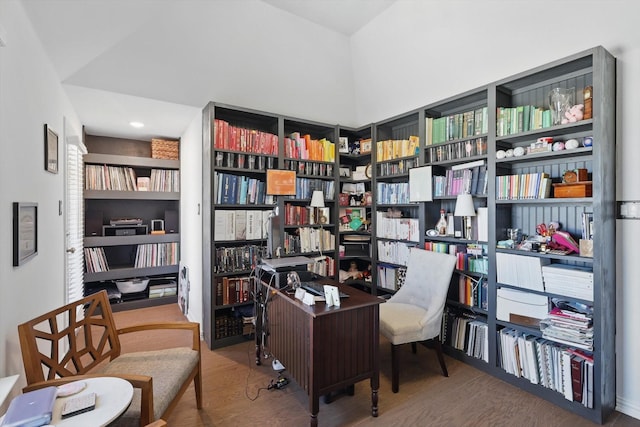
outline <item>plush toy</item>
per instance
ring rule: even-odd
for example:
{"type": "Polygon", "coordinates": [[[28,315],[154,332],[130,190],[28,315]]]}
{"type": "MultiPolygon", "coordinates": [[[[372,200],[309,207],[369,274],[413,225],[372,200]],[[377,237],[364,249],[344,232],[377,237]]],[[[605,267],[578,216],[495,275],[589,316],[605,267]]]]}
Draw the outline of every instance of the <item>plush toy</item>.
{"type": "Polygon", "coordinates": [[[562,124],[571,123],[582,120],[584,116],[583,110],[584,106],[583,104],[577,104],[568,109],[565,113],[565,117],[561,121],[562,124]]]}

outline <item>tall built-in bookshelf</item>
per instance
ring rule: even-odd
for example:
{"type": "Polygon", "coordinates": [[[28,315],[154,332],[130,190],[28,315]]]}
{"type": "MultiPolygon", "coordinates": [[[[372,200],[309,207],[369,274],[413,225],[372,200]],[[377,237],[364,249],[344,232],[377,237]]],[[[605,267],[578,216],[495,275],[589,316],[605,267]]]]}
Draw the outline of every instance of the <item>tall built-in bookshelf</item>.
{"type": "Polygon", "coordinates": [[[424,115],[419,111],[412,112],[374,124],[374,143],[372,156],[375,160],[372,186],[373,190],[373,247],[375,292],[382,295],[391,295],[402,285],[410,248],[422,245],[425,230],[422,204],[409,201],[409,169],[422,165],[423,159],[420,143],[424,138],[424,115]]]}
{"type": "Polygon", "coordinates": [[[339,279],[345,283],[371,293],[375,290],[374,273],[375,263],[372,256],[373,202],[373,195],[372,178],[374,165],[372,161],[373,133],[373,127],[369,125],[356,129],[340,126],[339,131],[338,168],[339,186],[337,198],[338,208],[338,249],[339,279]]]}
{"type": "Polygon", "coordinates": [[[179,213],[180,185],[179,160],[152,158],[152,142],[99,136],[86,135],[86,143],[89,153],[84,156],[85,170],[84,179],[85,235],[84,242],[85,262],[84,295],[104,289],[108,292],[114,311],[124,310],[176,302],[180,253],[179,213]],[[142,288],[122,286],[127,292],[118,290],[117,281],[134,282],[148,279],[147,287],[142,288]],[[163,224],[162,230],[153,230],[153,224],[163,224]]]}
{"type": "MultiPolygon", "coordinates": [[[[371,154],[336,151],[335,161],[324,159],[316,162],[334,170],[322,180],[336,182],[333,195],[327,197],[337,252],[332,255],[342,270],[352,258],[339,253],[348,235],[369,239],[370,257],[365,253],[356,254],[360,269],[370,262],[372,282],[353,283],[376,294],[392,294],[398,285],[381,285],[382,278],[401,283],[403,259],[399,252],[413,246],[454,253],[458,259],[446,304],[441,337],[449,354],[592,421],[602,423],[615,406],[615,58],[599,46],[368,126],[356,129],[314,124],[265,113],[257,113],[236,108],[222,108],[220,115],[232,116],[278,135],[282,150],[285,138],[299,131],[340,144],[340,136],[351,142],[371,139],[371,154]],[[476,215],[473,220],[474,235],[466,239],[458,216],[445,234],[433,234],[441,211],[453,215],[459,193],[471,194],[476,215]],[[580,120],[554,123],[548,97],[553,90],[573,93],[571,104],[590,104],[589,114],[580,120]],[[371,206],[359,206],[340,200],[343,185],[358,181],[340,173],[340,168],[354,169],[371,164],[363,182],[372,199],[371,206]],[[410,168],[429,166],[432,178],[432,202],[407,201],[410,168]],[[522,245],[522,237],[548,233],[551,228],[559,242],[564,231],[580,242],[577,253],[565,253],[545,239],[532,246],[522,245]],[[358,208],[354,216],[369,216],[366,230],[347,230],[339,223],[347,208],[358,208]],[[519,229],[518,241],[510,242],[508,229],[519,229]],[[577,334],[566,327],[568,317],[577,334]]],[[[205,301],[211,300],[212,261],[211,250],[215,248],[212,213],[220,207],[211,202],[214,173],[213,124],[218,115],[216,103],[204,109],[204,155],[205,301]]],[[[300,161],[280,151],[273,167],[300,169],[300,161]]],[[[209,344],[212,324],[206,317],[221,307],[205,307],[205,335],[209,344]]],[[[280,198],[275,204],[292,207],[309,204],[280,198]]]]}

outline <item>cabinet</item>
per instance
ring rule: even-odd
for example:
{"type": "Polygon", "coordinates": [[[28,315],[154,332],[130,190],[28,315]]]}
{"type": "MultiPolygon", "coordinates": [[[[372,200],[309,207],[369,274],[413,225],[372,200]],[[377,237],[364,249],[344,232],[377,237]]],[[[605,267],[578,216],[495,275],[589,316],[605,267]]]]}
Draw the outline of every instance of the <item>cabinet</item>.
{"type": "Polygon", "coordinates": [[[179,201],[180,197],[179,160],[151,159],[150,142],[87,136],[87,146],[90,152],[84,157],[85,167],[85,235],[84,242],[86,271],[84,277],[85,294],[105,288],[110,295],[114,311],[177,302],[177,290],[179,263],[179,201]],[[115,281],[141,279],[149,279],[148,286],[138,292],[119,292],[115,281]],[[148,184],[149,188],[146,192],[140,188],[148,184]],[[126,154],[110,154],[114,152],[126,154]]]}

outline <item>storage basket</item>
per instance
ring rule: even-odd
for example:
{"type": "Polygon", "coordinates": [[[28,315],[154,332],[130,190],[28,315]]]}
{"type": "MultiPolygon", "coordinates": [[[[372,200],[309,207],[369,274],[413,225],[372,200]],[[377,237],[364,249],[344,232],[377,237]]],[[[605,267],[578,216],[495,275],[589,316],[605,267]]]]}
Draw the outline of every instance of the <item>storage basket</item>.
{"type": "Polygon", "coordinates": [[[151,150],[152,158],[156,159],[179,160],[179,141],[175,141],[158,139],[151,139],[151,150]]]}

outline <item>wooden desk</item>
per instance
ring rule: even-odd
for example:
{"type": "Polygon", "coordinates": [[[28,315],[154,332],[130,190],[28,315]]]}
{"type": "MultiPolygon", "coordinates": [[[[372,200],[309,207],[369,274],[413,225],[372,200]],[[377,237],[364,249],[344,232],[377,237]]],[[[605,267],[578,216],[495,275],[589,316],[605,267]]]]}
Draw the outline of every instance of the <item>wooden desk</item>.
{"type": "Polygon", "coordinates": [[[262,282],[256,305],[257,322],[256,345],[256,363],[260,365],[262,351],[260,339],[262,329],[261,310],[266,309],[267,350],[285,366],[287,375],[294,379],[309,395],[310,425],[317,426],[317,415],[319,411],[319,398],[323,395],[342,389],[369,377],[371,385],[372,416],[378,416],[379,360],[379,305],[382,301],[376,297],[356,289],[324,278],[318,282],[338,286],[342,292],[348,294],[349,298],[342,298],[340,307],[327,307],[323,301],[311,306],[306,305],[284,291],[269,289],[262,282]]]}

